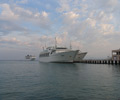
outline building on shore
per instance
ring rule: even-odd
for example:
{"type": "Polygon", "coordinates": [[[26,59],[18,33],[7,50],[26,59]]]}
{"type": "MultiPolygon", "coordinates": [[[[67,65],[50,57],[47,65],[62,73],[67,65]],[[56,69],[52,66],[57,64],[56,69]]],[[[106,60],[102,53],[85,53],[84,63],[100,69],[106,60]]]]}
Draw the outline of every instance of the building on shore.
{"type": "Polygon", "coordinates": [[[118,50],[112,50],[112,60],[115,60],[120,61],[120,49],[116,49],[118,50]]]}

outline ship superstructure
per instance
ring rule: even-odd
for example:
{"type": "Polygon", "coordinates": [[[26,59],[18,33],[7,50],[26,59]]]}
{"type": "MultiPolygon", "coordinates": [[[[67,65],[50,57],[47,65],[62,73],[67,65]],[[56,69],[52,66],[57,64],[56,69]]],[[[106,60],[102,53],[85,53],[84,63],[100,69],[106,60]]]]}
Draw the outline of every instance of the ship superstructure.
{"type": "Polygon", "coordinates": [[[76,57],[77,53],[78,55],[79,50],[72,50],[68,49],[65,47],[60,47],[54,46],[56,47],[49,47],[45,49],[47,50],[43,50],[39,55],[39,61],[42,62],[73,62],[75,57],[76,57]]]}
{"type": "Polygon", "coordinates": [[[28,60],[31,60],[32,61],[36,59],[36,57],[32,55],[28,55],[24,57],[28,60]]]}

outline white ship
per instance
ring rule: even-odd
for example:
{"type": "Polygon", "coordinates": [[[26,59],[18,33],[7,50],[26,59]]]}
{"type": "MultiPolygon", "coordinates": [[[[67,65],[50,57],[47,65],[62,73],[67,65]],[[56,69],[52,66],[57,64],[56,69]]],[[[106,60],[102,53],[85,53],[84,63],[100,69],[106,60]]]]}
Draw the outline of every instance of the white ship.
{"type": "Polygon", "coordinates": [[[78,62],[84,59],[85,55],[86,57],[87,52],[81,52],[79,51],[74,60],[74,62],[78,62]]]}
{"type": "Polygon", "coordinates": [[[64,47],[60,47],[54,46],[56,47],[49,47],[45,49],[47,50],[43,50],[40,54],[39,57],[39,61],[42,62],[73,62],[75,57],[76,57],[77,53],[78,55],[79,50],[74,50],[68,49],[64,47]]]}
{"type": "Polygon", "coordinates": [[[36,57],[31,55],[28,55],[24,57],[28,60],[34,61],[36,58],[36,57]]]}

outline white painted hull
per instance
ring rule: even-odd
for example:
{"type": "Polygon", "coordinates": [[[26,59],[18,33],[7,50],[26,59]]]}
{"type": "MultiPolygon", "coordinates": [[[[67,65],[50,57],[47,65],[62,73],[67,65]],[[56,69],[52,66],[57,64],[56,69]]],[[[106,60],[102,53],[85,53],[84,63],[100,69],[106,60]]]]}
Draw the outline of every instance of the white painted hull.
{"type": "Polygon", "coordinates": [[[71,51],[63,52],[55,54],[53,54],[48,57],[39,57],[39,61],[42,62],[73,62],[73,61],[75,57],[77,53],[78,55],[79,50],[74,50],[76,51],[71,51]]]}
{"type": "Polygon", "coordinates": [[[37,58],[32,58],[29,60],[33,61],[37,58]]]}
{"type": "Polygon", "coordinates": [[[78,53],[75,58],[74,61],[75,62],[79,62],[79,61],[83,60],[83,59],[87,53],[88,52],[81,52],[83,53],[78,53]]]}
{"type": "Polygon", "coordinates": [[[28,55],[24,57],[26,58],[26,60],[34,61],[36,58],[36,57],[32,55],[28,55]]]}

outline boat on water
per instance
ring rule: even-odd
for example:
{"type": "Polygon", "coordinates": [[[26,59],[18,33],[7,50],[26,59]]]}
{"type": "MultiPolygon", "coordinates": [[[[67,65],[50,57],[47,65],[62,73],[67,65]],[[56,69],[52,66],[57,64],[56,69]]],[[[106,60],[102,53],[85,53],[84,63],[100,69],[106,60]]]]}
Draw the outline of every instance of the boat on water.
{"type": "Polygon", "coordinates": [[[42,62],[64,62],[62,63],[67,62],[65,63],[69,62],[73,62],[75,58],[79,51],[80,50],[72,50],[65,47],[59,47],[55,46],[53,47],[49,47],[44,50],[41,52],[40,51],[39,57],[39,61],[42,62]]]}
{"type": "Polygon", "coordinates": [[[28,55],[24,57],[28,60],[34,61],[36,58],[36,57],[32,55],[28,55]]]}
{"type": "Polygon", "coordinates": [[[79,51],[74,60],[74,62],[78,62],[82,60],[83,60],[87,53],[88,52],[83,52],[79,51]]]}

